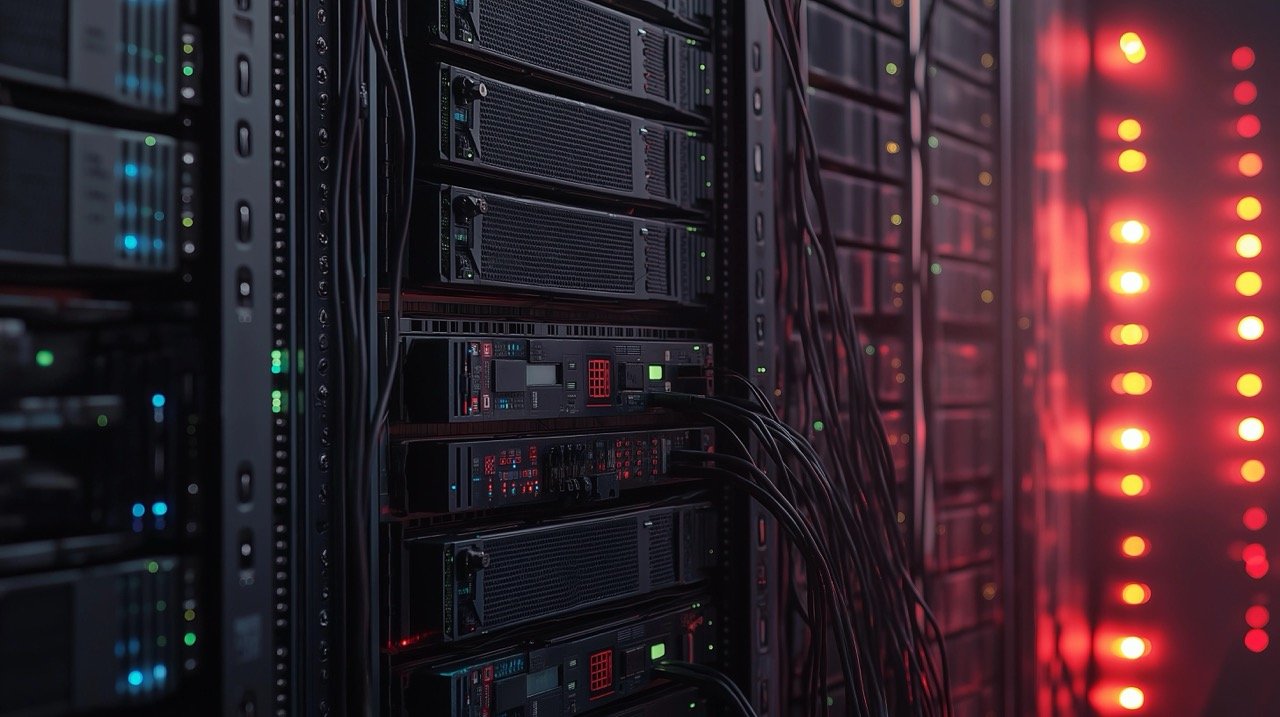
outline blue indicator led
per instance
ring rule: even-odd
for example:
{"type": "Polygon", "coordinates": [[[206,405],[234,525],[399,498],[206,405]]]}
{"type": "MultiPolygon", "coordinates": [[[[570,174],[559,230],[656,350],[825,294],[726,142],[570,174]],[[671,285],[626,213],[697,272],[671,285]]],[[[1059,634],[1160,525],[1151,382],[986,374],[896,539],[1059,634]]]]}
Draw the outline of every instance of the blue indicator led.
{"type": "Polygon", "coordinates": [[[132,507],[131,514],[136,518],[140,518],[144,516],[146,511],[145,506],[141,503],[135,503],[132,507]]]}
{"type": "Polygon", "coordinates": [[[157,251],[163,250],[163,240],[159,239],[160,238],[156,238],[152,240],[152,247],[157,251]]]}
{"type": "Polygon", "coordinates": [[[155,679],[159,681],[163,681],[167,676],[167,668],[163,665],[156,665],[153,669],[153,675],[155,679]]]}
{"type": "Polygon", "coordinates": [[[165,406],[166,400],[165,395],[158,393],[152,396],[151,401],[153,407],[157,408],[161,408],[165,406]]]}
{"type": "Polygon", "coordinates": [[[126,163],[123,167],[123,173],[128,177],[137,177],[139,172],[138,164],[132,163],[126,163]]]}
{"type": "Polygon", "coordinates": [[[131,251],[136,250],[139,244],[137,236],[132,234],[128,234],[123,237],[123,244],[125,249],[131,251]]]}
{"type": "Polygon", "coordinates": [[[143,673],[138,670],[132,670],[127,677],[129,684],[133,686],[140,686],[143,681],[143,673]]]}
{"type": "Polygon", "coordinates": [[[152,513],[156,516],[163,516],[167,514],[168,509],[167,502],[159,501],[152,504],[152,513]]]}

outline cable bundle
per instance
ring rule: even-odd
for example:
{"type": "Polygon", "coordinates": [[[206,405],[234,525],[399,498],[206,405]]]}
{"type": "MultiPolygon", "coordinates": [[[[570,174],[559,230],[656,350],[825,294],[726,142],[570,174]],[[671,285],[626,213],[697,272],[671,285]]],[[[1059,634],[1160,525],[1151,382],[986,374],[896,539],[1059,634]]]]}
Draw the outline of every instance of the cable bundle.
{"type": "MultiPolygon", "coordinates": [[[[863,362],[863,349],[844,289],[835,270],[836,254],[802,68],[803,48],[798,28],[801,5],[793,0],[764,0],[774,38],[787,70],[790,102],[795,118],[793,172],[786,182],[787,222],[797,230],[792,239],[779,239],[780,293],[788,335],[796,334],[805,371],[789,363],[784,386],[792,387],[809,414],[822,416],[829,468],[801,433],[762,411],[769,399],[757,394],[757,407],[710,399],[693,400],[699,411],[717,420],[746,426],[767,451],[776,473],[770,477],[745,452],[734,460],[720,455],[714,471],[750,477],[757,493],[772,483],[780,503],[772,507],[794,515],[790,522],[801,524],[787,534],[803,557],[810,583],[795,607],[809,628],[809,659],[804,671],[814,714],[824,709],[826,632],[831,629],[841,652],[842,671],[859,715],[946,715],[950,713],[945,658],[940,629],[924,601],[911,568],[912,556],[898,522],[895,473],[886,435],[863,362]],[[827,306],[827,316],[819,310],[818,298],[827,306]]],[[[784,528],[789,521],[774,511],[784,528]]]]}
{"type": "Polygon", "coordinates": [[[346,560],[338,561],[345,590],[344,608],[348,629],[337,631],[350,669],[347,699],[350,714],[367,714],[371,700],[372,607],[369,603],[372,478],[376,469],[376,451],[386,428],[393,381],[400,359],[399,331],[404,258],[410,223],[416,151],[416,130],[408,79],[401,3],[386,3],[387,13],[381,24],[377,0],[349,0],[340,7],[343,30],[340,80],[335,199],[331,231],[334,244],[334,265],[339,277],[334,293],[337,306],[335,328],[338,339],[339,433],[335,442],[341,457],[335,480],[346,560]],[[386,216],[387,273],[389,277],[390,321],[383,372],[375,395],[368,380],[377,363],[374,316],[378,270],[373,264],[365,185],[379,177],[378,159],[386,161],[386,203],[379,211],[386,216]],[[370,127],[370,104],[380,93],[369,91],[374,74],[385,91],[385,123],[370,127]],[[370,138],[386,132],[385,149],[376,153],[370,138]]]}

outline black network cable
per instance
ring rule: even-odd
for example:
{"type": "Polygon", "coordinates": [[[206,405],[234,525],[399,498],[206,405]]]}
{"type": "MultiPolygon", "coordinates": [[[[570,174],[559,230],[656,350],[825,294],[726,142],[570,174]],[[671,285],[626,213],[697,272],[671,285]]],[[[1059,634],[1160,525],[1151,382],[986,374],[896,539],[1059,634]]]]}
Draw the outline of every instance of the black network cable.
{"type": "Polygon", "coordinates": [[[732,706],[741,717],[758,717],[748,698],[742,693],[741,689],[724,674],[716,670],[689,662],[674,660],[664,660],[651,668],[653,673],[671,680],[703,688],[712,688],[728,706],[732,706]]]}

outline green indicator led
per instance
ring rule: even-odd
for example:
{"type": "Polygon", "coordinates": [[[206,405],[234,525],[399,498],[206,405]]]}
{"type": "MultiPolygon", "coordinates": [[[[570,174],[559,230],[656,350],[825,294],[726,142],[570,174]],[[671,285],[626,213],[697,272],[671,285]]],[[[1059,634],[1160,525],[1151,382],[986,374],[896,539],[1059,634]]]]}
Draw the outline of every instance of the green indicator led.
{"type": "Polygon", "coordinates": [[[281,413],[283,410],[283,406],[284,396],[282,390],[273,390],[271,394],[271,409],[273,413],[281,413]]]}
{"type": "Polygon", "coordinates": [[[896,75],[899,69],[896,63],[888,62],[885,66],[885,70],[887,74],[892,75],[896,75]]]}
{"type": "Polygon", "coordinates": [[[184,64],[182,68],[182,72],[184,76],[191,77],[194,73],[194,66],[189,64],[184,64]]]}
{"type": "Polygon", "coordinates": [[[650,646],[650,656],[653,661],[659,660],[665,656],[665,643],[656,643],[650,646]]]}
{"type": "Polygon", "coordinates": [[[758,366],[755,371],[759,374],[763,374],[767,373],[767,368],[764,366],[758,366]]]}
{"type": "Polygon", "coordinates": [[[812,425],[814,430],[820,432],[824,430],[825,426],[824,422],[821,420],[815,420],[812,425]]]}
{"type": "Polygon", "coordinates": [[[45,368],[50,367],[54,362],[54,354],[52,351],[45,349],[41,349],[36,352],[35,359],[37,365],[45,368]]]}
{"type": "Polygon", "coordinates": [[[648,377],[650,381],[661,381],[663,378],[663,366],[661,365],[654,364],[648,366],[648,377]]]}
{"type": "Polygon", "coordinates": [[[699,255],[701,259],[702,258],[706,258],[707,254],[706,251],[700,251],[699,255]]]}
{"type": "Polygon", "coordinates": [[[942,267],[940,263],[935,262],[930,264],[930,272],[934,275],[940,275],[942,272],[942,267]]]}
{"type": "Polygon", "coordinates": [[[701,349],[700,345],[694,345],[693,347],[693,351],[697,352],[701,350],[701,349]]]}
{"type": "Polygon", "coordinates": [[[699,70],[704,71],[706,70],[706,66],[705,63],[700,63],[699,66],[699,70]]]}
{"type": "Polygon", "coordinates": [[[155,608],[157,612],[164,612],[167,608],[167,603],[162,600],[156,602],[155,608]]]}
{"type": "Polygon", "coordinates": [[[689,705],[689,709],[691,710],[696,709],[698,703],[694,702],[690,702],[689,705]]]}
{"type": "Polygon", "coordinates": [[[196,634],[192,632],[188,632],[184,634],[183,641],[185,645],[190,646],[195,646],[197,639],[196,634]]]}
{"type": "Polygon", "coordinates": [[[145,137],[144,142],[147,146],[151,147],[155,146],[157,142],[156,137],[149,135],[145,137]]]}
{"type": "Polygon", "coordinates": [[[109,424],[108,417],[104,414],[99,414],[96,419],[96,424],[98,427],[105,428],[109,424]]]}
{"type": "MultiPolygon", "coordinates": [[[[279,350],[274,350],[270,352],[271,366],[271,374],[278,374],[282,373],[284,367],[283,352],[279,350]]],[[[275,403],[274,396],[273,398],[273,404],[275,403]]]]}
{"type": "Polygon", "coordinates": [[[874,355],[876,350],[874,346],[868,345],[863,349],[867,355],[874,355]]]}
{"type": "Polygon", "coordinates": [[[935,194],[930,197],[931,204],[935,206],[939,205],[940,201],[940,196],[935,194]]]}
{"type": "Polygon", "coordinates": [[[189,44],[184,44],[182,49],[185,54],[193,54],[194,50],[194,45],[187,43],[189,44]]]}
{"type": "Polygon", "coordinates": [[[193,227],[194,223],[194,219],[189,216],[182,218],[181,222],[184,228],[189,228],[193,227]]]}
{"type": "Polygon", "coordinates": [[[193,609],[187,609],[183,615],[185,620],[189,622],[195,620],[196,614],[193,609]]]}
{"type": "Polygon", "coordinates": [[[930,136],[927,141],[930,148],[937,149],[940,145],[940,141],[937,136],[930,136]]]}
{"type": "Polygon", "coordinates": [[[154,574],[159,571],[159,564],[154,561],[149,561],[146,566],[147,572],[154,574]]]}

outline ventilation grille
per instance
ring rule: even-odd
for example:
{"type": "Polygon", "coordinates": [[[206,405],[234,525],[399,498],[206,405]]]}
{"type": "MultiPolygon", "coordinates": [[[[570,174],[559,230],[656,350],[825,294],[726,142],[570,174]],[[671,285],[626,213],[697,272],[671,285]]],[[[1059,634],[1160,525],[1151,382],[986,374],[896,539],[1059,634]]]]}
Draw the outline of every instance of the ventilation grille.
{"type": "Polygon", "coordinates": [[[65,79],[68,73],[67,23],[69,0],[8,0],[0,3],[0,64],[16,67],[42,74],[65,79]]]}
{"type": "Polygon", "coordinates": [[[175,22],[173,0],[160,0],[151,2],[124,2],[120,4],[121,22],[121,37],[120,66],[116,78],[116,90],[121,98],[139,106],[162,110],[168,106],[172,90],[171,69],[174,65],[170,55],[178,51],[171,30],[175,22]]]}
{"type": "Polygon", "coordinates": [[[478,42],[480,46],[552,71],[598,84],[628,90],[632,88],[631,38],[630,24],[624,17],[576,0],[480,0],[478,42]]]}
{"type": "Polygon", "coordinates": [[[639,589],[638,536],[635,516],[629,516],[613,521],[602,521],[559,527],[486,541],[485,550],[491,557],[490,566],[482,571],[485,625],[492,628],[635,594],[639,589]]]}
{"type": "Polygon", "coordinates": [[[120,158],[116,168],[117,203],[116,210],[118,231],[115,240],[115,254],[118,265],[146,268],[167,268],[174,264],[174,227],[172,187],[176,186],[174,147],[169,140],[149,136],[145,139],[124,139],[119,142],[120,158]]]}
{"type": "Polygon", "coordinates": [[[646,289],[650,294],[670,295],[670,255],[668,245],[668,233],[665,228],[658,230],[651,228],[645,239],[645,265],[646,289]]]}
{"type": "Polygon", "coordinates": [[[631,123],[625,118],[597,109],[522,90],[499,83],[491,83],[488,98],[476,104],[480,119],[481,159],[490,166],[573,183],[629,193],[633,188],[631,123]]]}
{"type": "Polygon", "coordinates": [[[648,93],[665,99],[669,97],[668,78],[668,61],[665,38],[652,32],[643,36],[643,62],[645,77],[645,89],[648,93]]]}
{"type": "Polygon", "coordinates": [[[675,522],[671,513],[654,516],[651,520],[652,525],[649,530],[649,566],[651,586],[655,589],[676,584],[675,539],[673,527],[675,522]]]}
{"type": "Polygon", "coordinates": [[[646,189],[653,195],[666,198],[670,197],[670,186],[668,174],[668,138],[666,132],[660,129],[651,127],[644,136],[646,189]]]}
{"type": "Polygon", "coordinates": [[[69,139],[67,133],[18,122],[12,122],[0,117],[0,251],[43,257],[64,257],[68,251],[69,183],[69,139]]]}
{"type": "Polygon", "coordinates": [[[489,196],[489,211],[484,215],[481,249],[481,276],[484,281],[567,290],[579,290],[634,295],[636,283],[632,222],[625,219],[560,209],[542,205],[531,205],[489,196]]]}

